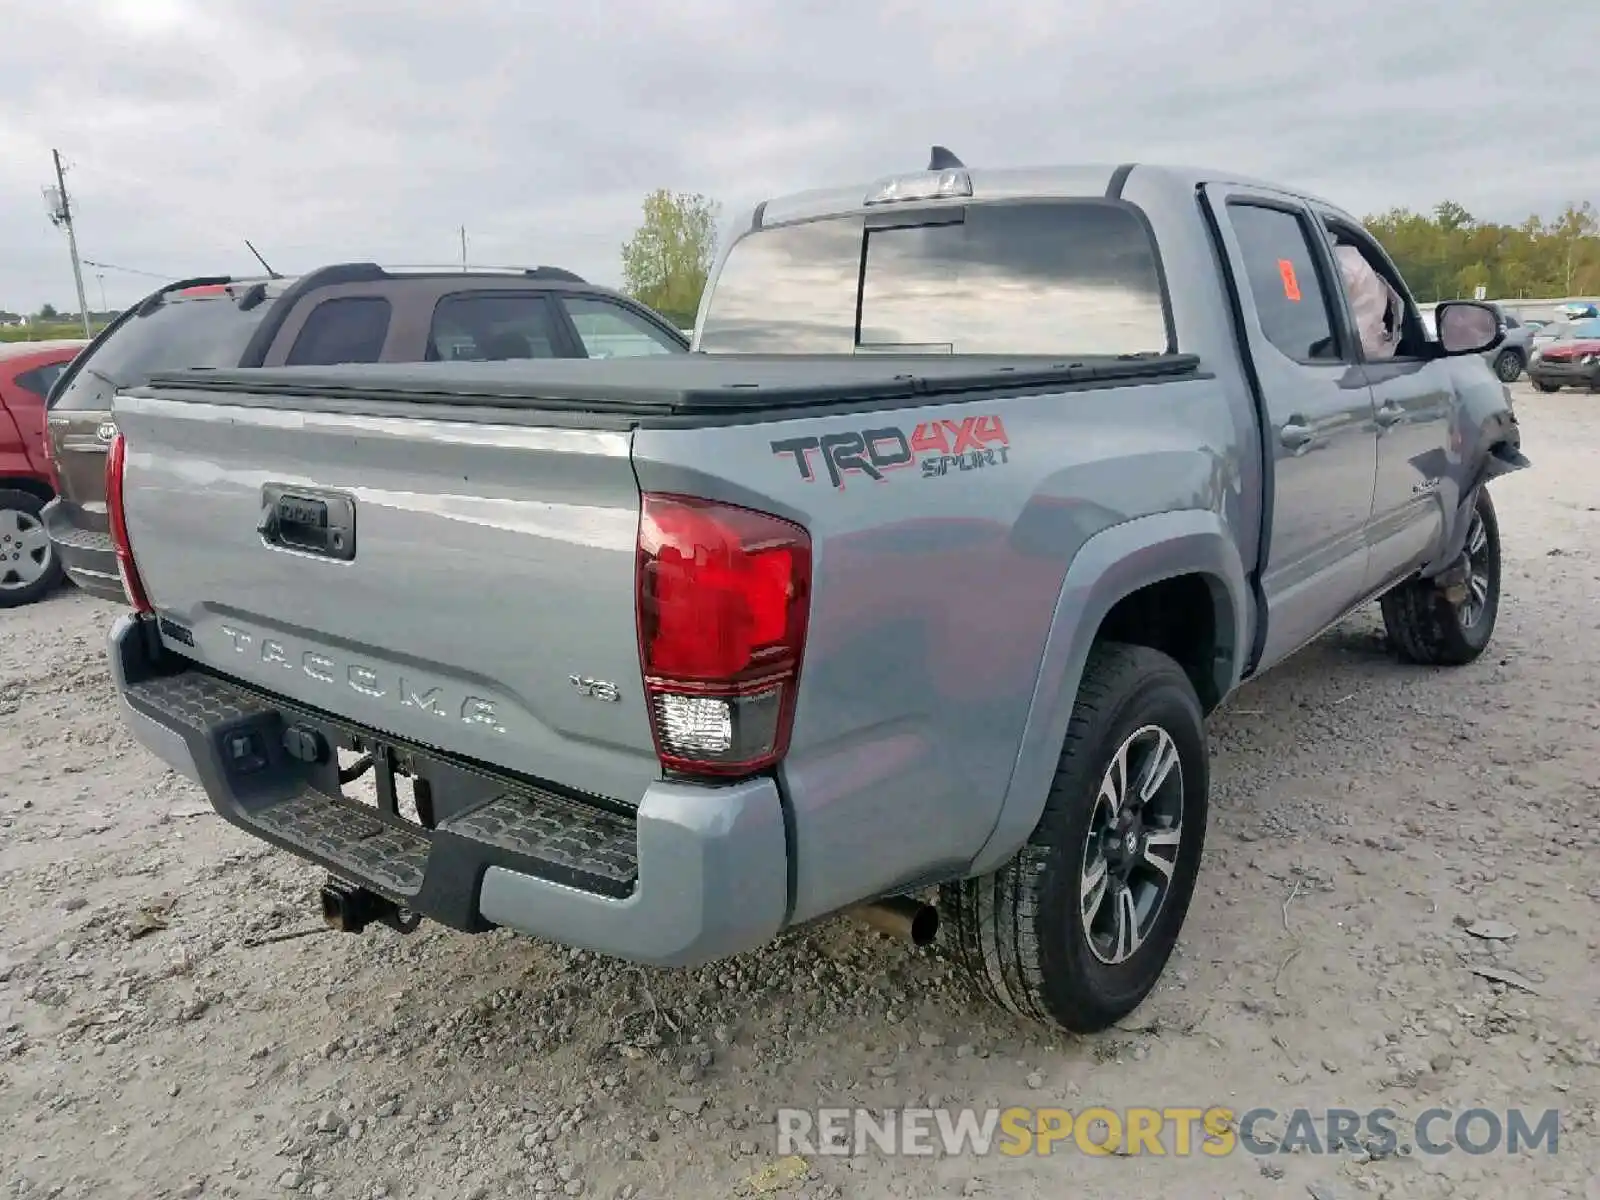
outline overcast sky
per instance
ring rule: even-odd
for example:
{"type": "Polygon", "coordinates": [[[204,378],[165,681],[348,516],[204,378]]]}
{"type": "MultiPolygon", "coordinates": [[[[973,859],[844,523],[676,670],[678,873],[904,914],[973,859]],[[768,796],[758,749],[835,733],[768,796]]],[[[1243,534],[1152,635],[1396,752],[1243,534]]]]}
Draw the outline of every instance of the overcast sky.
{"type": "MultiPolygon", "coordinates": [[[[524,0],[62,0],[16,5],[0,38],[0,309],[77,308],[65,238],[47,222],[40,188],[50,179],[52,146],[65,155],[84,259],[169,275],[256,270],[242,242],[248,236],[280,272],[333,260],[458,263],[463,223],[473,263],[559,264],[606,283],[619,279],[618,248],[634,228],[642,195],[654,187],[703,192],[723,202],[726,216],[769,195],[922,167],[935,140],[977,166],[1162,159],[1227,167],[1314,189],[1358,212],[1456,199],[1481,218],[1516,219],[1600,195],[1600,2],[1588,0],[1522,5],[1486,0],[1349,0],[1302,7],[1274,0],[600,0],[592,5],[524,0]]],[[[160,281],[108,268],[85,267],[90,306],[126,304],[160,281]]]]}

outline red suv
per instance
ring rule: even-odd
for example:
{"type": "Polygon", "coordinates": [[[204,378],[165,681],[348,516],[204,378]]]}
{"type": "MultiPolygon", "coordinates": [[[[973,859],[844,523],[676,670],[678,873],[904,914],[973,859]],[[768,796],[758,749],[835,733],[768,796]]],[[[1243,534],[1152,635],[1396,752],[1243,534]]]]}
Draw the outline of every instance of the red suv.
{"type": "Polygon", "coordinates": [[[58,377],[87,343],[83,339],[0,344],[0,609],[30,603],[58,584],[63,570],[42,522],[41,511],[56,493],[45,429],[46,397],[58,377]]]}

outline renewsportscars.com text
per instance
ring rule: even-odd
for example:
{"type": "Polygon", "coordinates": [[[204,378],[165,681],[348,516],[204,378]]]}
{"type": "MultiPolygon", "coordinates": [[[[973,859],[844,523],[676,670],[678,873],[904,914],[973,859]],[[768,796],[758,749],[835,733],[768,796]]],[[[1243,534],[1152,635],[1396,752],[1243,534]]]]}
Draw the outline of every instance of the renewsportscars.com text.
{"type": "Polygon", "coordinates": [[[960,1109],[911,1107],[876,1111],[857,1108],[779,1109],[777,1116],[777,1152],[781,1155],[1046,1155],[1068,1151],[1089,1155],[1226,1156],[1239,1152],[1262,1156],[1288,1153],[1405,1155],[1558,1153],[1560,1117],[1559,1110],[1428,1109],[1410,1120],[1389,1109],[1276,1110],[1260,1107],[1241,1111],[1228,1107],[1053,1108],[960,1109]]]}

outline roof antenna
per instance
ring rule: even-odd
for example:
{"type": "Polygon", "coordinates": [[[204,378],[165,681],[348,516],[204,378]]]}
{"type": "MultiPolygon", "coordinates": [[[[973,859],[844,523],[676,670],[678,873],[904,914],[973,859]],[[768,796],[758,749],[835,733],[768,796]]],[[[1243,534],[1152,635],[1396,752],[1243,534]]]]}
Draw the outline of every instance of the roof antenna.
{"type": "Polygon", "coordinates": [[[946,147],[935,144],[932,148],[928,170],[935,171],[964,168],[965,164],[946,147]]]}
{"type": "Polygon", "coordinates": [[[270,277],[274,279],[281,279],[284,277],[271,267],[248,239],[245,239],[245,244],[252,254],[267,272],[270,277]]]}

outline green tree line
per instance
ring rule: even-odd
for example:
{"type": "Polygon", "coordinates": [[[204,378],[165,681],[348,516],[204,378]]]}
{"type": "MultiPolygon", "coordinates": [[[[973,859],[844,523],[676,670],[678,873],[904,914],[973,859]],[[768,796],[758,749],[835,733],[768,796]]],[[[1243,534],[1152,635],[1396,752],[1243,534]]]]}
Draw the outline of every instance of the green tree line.
{"type": "MultiPolygon", "coordinates": [[[[1571,203],[1552,221],[1534,215],[1516,226],[1478,220],[1460,204],[1443,200],[1429,214],[1398,208],[1365,218],[1365,224],[1395,260],[1417,298],[1423,302],[1471,296],[1481,284],[1494,299],[1600,296],[1600,221],[1591,202],[1571,203]]],[[[718,203],[705,195],[658,189],[644,198],[639,227],[621,250],[624,286],[629,293],[685,328],[693,324],[717,250],[718,203]]],[[[53,305],[43,305],[30,328],[0,327],[0,341],[71,335],[53,305]]]]}
{"type": "Polygon", "coordinates": [[[1600,294],[1600,222],[1591,203],[1570,204],[1552,221],[1533,215],[1517,226],[1479,221],[1460,204],[1444,200],[1427,215],[1400,208],[1366,218],[1364,223],[1395,261],[1418,301],[1425,302],[1473,296],[1475,287],[1484,286],[1491,299],[1586,297],[1600,294]]]}

